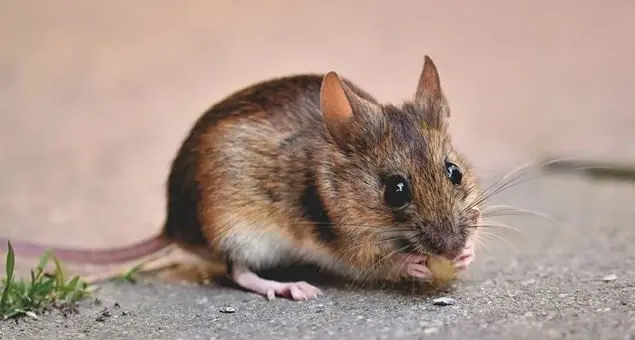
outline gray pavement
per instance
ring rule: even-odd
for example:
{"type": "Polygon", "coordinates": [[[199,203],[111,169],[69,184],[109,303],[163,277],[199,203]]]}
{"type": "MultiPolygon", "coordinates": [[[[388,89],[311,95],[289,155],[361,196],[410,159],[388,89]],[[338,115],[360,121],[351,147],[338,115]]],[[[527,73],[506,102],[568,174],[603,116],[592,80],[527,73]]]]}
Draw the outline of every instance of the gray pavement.
{"type": "Polygon", "coordinates": [[[96,296],[101,301],[97,306],[92,298],[82,303],[78,314],[65,317],[56,312],[37,320],[0,323],[2,339],[71,339],[83,337],[105,339],[414,339],[635,339],[635,233],[633,229],[635,192],[633,184],[595,183],[568,177],[551,177],[526,183],[501,195],[496,201],[536,210],[557,218],[561,225],[532,217],[498,218],[517,227],[527,235],[512,231],[496,234],[503,240],[491,239],[480,250],[477,261],[467,277],[445,295],[457,299],[454,306],[434,306],[430,300],[437,295],[422,296],[396,291],[331,286],[325,288],[325,297],[309,302],[294,302],[281,299],[269,302],[256,295],[221,286],[191,286],[150,283],[103,286],[96,296]],[[616,274],[617,280],[605,282],[603,277],[616,274]],[[234,313],[220,312],[226,306],[234,308],[234,313]]]}

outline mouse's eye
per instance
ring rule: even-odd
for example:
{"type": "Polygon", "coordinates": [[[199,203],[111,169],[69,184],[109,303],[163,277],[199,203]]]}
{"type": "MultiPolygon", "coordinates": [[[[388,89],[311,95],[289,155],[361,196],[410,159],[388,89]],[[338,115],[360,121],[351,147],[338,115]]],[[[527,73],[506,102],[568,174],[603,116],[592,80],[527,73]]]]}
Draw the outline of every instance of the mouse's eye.
{"type": "Polygon", "coordinates": [[[446,162],[446,172],[448,177],[452,183],[452,184],[456,185],[460,185],[462,181],[462,176],[463,176],[460,170],[457,165],[454,164],[449,162],[446,162]]]}
{"type": "Polygon", "coordinates": [[[387,204],[392,207],[395,208],[403,207],[405,205],[411,200],[411,195],[409,186],[407,180],[403,176],[397,175],[392,175],[385,179],[385,187],[384,198],[387,204]]]}

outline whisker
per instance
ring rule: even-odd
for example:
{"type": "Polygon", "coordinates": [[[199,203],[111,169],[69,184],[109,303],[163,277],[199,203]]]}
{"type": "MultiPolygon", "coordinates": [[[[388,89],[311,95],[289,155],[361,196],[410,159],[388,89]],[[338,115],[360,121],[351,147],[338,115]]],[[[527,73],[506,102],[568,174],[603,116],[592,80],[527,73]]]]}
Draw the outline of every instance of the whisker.
{"type": "Polygon", "coordinates": [[[509,205],[497,205],[495,206],[490,206],[483,210],[481,216],[486,217],[498,216],[515,215],[529,215],[546,219],[556,224],[560,227],[565,227],[560,221],[553,217],[544,213],[539,212],[533,210],[520,208],[509,205]]]}
{"type": "MultiPolygon", "coordinates": [[[[370,268],[366,271],[365,272],[364,277],[365,277],[363,281],[359,282],[357,277],[354,281],[358,282],[363,285],[365,285],[380,268],[380,265],[382,265],[384,261],[390,258],[396,254],[403,251],[408,247],[404,246],[397,249],[389,253],[382,257],[370,268]]],[[[403,267],[403,264],[400,269],[400,271],[403,267]]]]}
{"type": "Polygon", "coordinates": [[[522,171],[523,171],[533,166],[535,166],[535,163],[527,163],[529,164],[522,165],[509,171],[500,178],[486,189],[483,192],[484,195],[488,193],[496,187],[503,185],[505,185],[501,183],[505,183],[511,181],[518,176],[522,175],[522,171]],[[515,177],[511,178],[513,177],[511,176],[517,176],[515,177]]]}
{"type": "Polygon", "coordinates": [[[487,188],[471,203],[463,211],[468,211],[472,208],[495,196],[520,184],[542,177],[543,174],[537,173],[531,177],[523,179],[522,176],[529,174],[523,171],[535,169],[533,170],[541,169],[550,164],[551,161],[539,163],[535,162],[528,163],[511,170],[494,183],[487,188]]]}
{"type": "Polygon", "coordinates": [[[510,248],[514,248],[514,246],[508,240],[501,236],[494,233],[486,232],[484,229],[481,233],[482,236],[487,236],[493,238],[494,238],[507,244],[510,248]]]}
{"type": "Polygon", "coordinates": [[[483,190],[482,194],[485,195],[490,192],[494,188],[500,185],[506,180],[513,174],[523,169],[523,167],[519,167],[519,168],[512,169],[502,176],[488,187],[483,190]]]}
{"type": "Polygon", "coordinates": [[[540,174],[532,177],[522,178],[522,175],[518,175],[517,177],[510,178],[508,181],[504,182],[499,186],[494,189],[493,190],[483,194],[481,194],[479,198],[475,199],[476,200],[465,209],[468,210],[482,203],[487,200],[492,198],[499,194],[508,190],[516,186],[530,181],[540,177],[540,174]]]}
{"type": "Polygon", "coordinates": [[[501,223],[495,222],[489,222],[491,223],[482,224],[478,224],[468,225],[467,228],[473,228],[471,229],[481,228],[497,228],[513,230],[522,234],[529,237],[530,235],[526,232],[516,227],[509,225],[501,223]]]}
{"type": "MultiPolygon", "coordinates": [[[[363,247],[366,247],[370,244],[366,243],[362,243],[352,246],[347,246],[345,250],[343,250],[340,254],[345,252],[349,252],[356,249],[363,247]]],[[[378,238],[374,244],[380,244],[388,242],[396,241],[401,237],[399,236],[394,236],[396,237],[388,238],[378,238]]]]}
{"type": "Polygon", "coordinates": [[[489,251],[489,246],[482,237],[481,233],[480,233],[473,235],[474,239],[473,240],[475,244],[475,247],[479,247],[481,246],[485,248],[485,249],[489,251]]]}

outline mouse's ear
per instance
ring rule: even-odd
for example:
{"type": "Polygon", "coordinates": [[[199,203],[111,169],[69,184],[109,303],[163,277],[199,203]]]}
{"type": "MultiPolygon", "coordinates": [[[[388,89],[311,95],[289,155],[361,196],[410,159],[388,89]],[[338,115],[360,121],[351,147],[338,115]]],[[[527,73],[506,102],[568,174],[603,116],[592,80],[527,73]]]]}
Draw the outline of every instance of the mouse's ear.
{"type": "Polygon", "coordinates": [[[320,106],[324,121],[329,133],[338,144],[345,145],[352,133],[353,125],[356,114],[360,114],[366,110],[370,103],[360,97],[345,84],[336,72],[330,71],[323,77],[320,93],[320,106]]]}
{"type": "Polygon", "coordinates": [[[419,80],[416,91],[415,100],[423,104],[424,106],[432,109],[432,114],[439,114],[443,117],[438,118],[446,118],[450,115],[440,82],[440,78],[436,67],[431,58],[427,54],[424,58],[424,65],[419,80]]]}
{"type": "Polygon", "coordinates": [[[429,98],[440,97],[442,93],[440,82],[440,78],[436,67],[430,57],[426,55],[424,58],[424,65],[419,80],[416,92],[416,99],[421,100],[429,98]]]}

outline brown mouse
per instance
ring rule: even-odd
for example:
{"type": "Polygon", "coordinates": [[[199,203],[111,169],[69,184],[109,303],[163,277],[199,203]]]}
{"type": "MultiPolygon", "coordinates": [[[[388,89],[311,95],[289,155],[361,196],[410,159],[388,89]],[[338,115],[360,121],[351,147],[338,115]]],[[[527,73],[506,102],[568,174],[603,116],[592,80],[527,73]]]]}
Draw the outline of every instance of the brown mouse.
{"type": "MultiPolygon", "coordinates": [[[[399,105],[383,104],[335,72],[290,76],[258,83],[234,93],[213,106],[200,117],[182,144],[172,165],[167,184],[167,216],[161,233],[153,238],[128,247],[103,251],[52,249],[60,260],[99,263],[110,263],[138,258],[175,243],[211,261],[225,261],[228,266],[228,276],[241,287],[268,297],[283,296],[296,300],[312,298],[321,294],[320,289],[305,282],[278,282],[261,278],[256,272],[289,264],[310,263],[352,280],[363,278],[395,281],[405,277],[426,280],[432,279],[427,264],[432,255],[452,260],[459,271],[465,270],[474,258],[473,240],[481,217],[478,183],[467,160],[454,149],[448,130],[450,110],[441,86],[437,70],[431,59],[427,55],[413,98],[399,105]]],[[[45,250],[43,246],[23,243],[14,245],[16,252],[33,254],[45,250]]]]}

